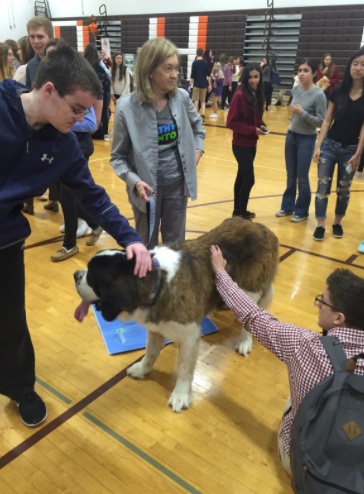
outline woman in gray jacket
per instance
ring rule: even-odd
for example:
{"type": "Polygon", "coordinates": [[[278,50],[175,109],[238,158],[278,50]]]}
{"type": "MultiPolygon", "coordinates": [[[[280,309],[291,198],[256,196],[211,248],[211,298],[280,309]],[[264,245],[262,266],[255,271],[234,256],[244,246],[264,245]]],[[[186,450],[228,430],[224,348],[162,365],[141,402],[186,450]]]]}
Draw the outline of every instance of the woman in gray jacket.
{"type": "Polygon", "coordinates": [[[158,245],[158,232],[160,224],[163,243],[181,242],[185,240],[186,213],[188,197],[195,201],[197,197],[197,179],[196,166],[204,151],[204,140],[206,132],[202,125],[202,120],[185,90],[177,88],[176,83],[180,64],[177,47],[167,39],[157,38],[146,42],[138,54],[135,72],[136,91],[119,99],[116,105],[112,149],[110,162],[118,176],[126,182],[129,199],[133,209],[137,231],[147,245],[149,236],[148,225],[149,196],[154,195],[156,205],[155,226],[149,245],[150,249],[158,245]]]}

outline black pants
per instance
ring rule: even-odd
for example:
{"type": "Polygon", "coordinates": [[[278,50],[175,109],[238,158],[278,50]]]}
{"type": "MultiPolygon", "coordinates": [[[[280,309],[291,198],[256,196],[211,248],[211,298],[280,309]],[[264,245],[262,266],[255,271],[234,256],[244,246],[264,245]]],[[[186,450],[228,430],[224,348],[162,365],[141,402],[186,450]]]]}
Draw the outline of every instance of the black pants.
{"type": "Polygon", "coordinates": [[[271,82],[264,81],[263,84],[265,100],[266,110],[268,110],[268,109],[271,104],[273,89],[271,82]]]}
{"type": "Polygon", "coordinates": [[[256,154],[256,147],[246,147],[238,146],[233,144],[232,148],[235,157],[238,163],[238,171],[234,187],[234,214],[242,215],[246,214],[248,202],[251,190],[255,183],[253,162],[256,154]]]}
{"type": "Polygon", "coordinates": [[[104,92],[103,97],[103,102],[102,117],[103,131],[104,135],[108,135],[109,117],[109,109],[108,102],[109,104],[108,94],[110,93],[104,92]]]}
{"type": "Polygon", "coordinates": [[[222,95],[222,102],[221,107],[222,109],[225,107],[226,99],[228,100],[229,106],[231,103],[232,93],[229,89],[229,86],[227,85],[225,86],[223,86],[222,95]]]}
{"type": "Polygon", "coordinates": [[[118,100],[119,99],[121,95],[115,94],[114,95],[115,99],[118,100]]]}
{"type": "Polygon", "coordinates": [[[238,87],[238,82],[233,81],[232,84],[232,93],[231,98],[233,97],[238,87]]]}
{"type": "Polygon", "coordinates": [[[76,246],[76,237],[78,225],[78,217],[84,219],[93,230],[96,230],[99,226],[95,220],[90,216],[86,212],[69,189],[61,183],[60,200],[64,216],[65,228],[65,235],[63,245],[67,250],[71,249],[76,246]]]}
{"type": "Polygon", "coordinates": [[[358,167],[357,171],[362,172],[363,172],[364,166],[364,152],[361,156],[360,162],[358,167]]]}
{"type": "Polygon", "coordinates": [[[35,360],[34,351],[27,325],[25,307],[25,281],[23,240],[14,245],[0,250],[0,369],[0,393],[16,401],[33,390],[35,382],[35,360]]]}

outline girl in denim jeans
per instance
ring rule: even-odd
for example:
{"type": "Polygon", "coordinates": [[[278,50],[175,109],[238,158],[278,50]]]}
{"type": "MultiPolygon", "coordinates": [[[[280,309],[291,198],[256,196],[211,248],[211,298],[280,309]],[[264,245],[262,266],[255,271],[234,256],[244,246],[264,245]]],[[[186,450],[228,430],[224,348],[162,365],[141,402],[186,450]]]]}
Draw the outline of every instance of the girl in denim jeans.
{"type": "Polygon", "coordinates": [[[318,222],[313,238],[318,241],[324,241],[326,212],[336,162],[338,164],[337,177],[337,197],[335,213],[335,219],[333,225],[333,237],[338,238],[343,237],[343,229],[340,222],[345,215],[349,203],[351,183],[355,172],[359,164],[360,158],[364,143],[364,50],[359,50],[349,61],[342,84],[331,93],[327,112],[314,153],[314,159],[318,164],[318,187],[315,200],[315,211],[318,222]]]}
{"type": "Polygon", "coordinates": [[[308,218],[311,195],[310,185],[308,176],[316,140],[316,128],[321,126],[325,116],[327,103],[324,93],[315,85],[314,80],[318,67],[317,62],[313,59],[305,58],[299,66],[298,74],[300,84],[292,89],[292,95],[291,110],[292,116],[285,144],[285,153],[287,176],[287,186],[283,196],[281,208],[275,215],[281,217],[294,214],[290,221],[299,222],[308,218]],[[298,197],[296,201],[297,184],[298,182],[298,197]]]}

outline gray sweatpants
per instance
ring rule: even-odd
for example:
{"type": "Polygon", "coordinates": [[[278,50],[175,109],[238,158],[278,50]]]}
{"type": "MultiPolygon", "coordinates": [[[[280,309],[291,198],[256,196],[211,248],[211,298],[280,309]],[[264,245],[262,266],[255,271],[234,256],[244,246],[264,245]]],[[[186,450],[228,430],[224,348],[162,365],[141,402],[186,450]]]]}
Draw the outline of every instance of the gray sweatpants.
{"type": "MultiPolygon", "coordinates": [[[[184,178],[169,185],[161,186],[157,186],[156,200],[155,225],[151,240],[149,244],[149,249],[153,249],[158,243],[158,234],[160,226],[163,243],[168,244],[176,242],[181,244],[185,239],[186,217],[186,211],[188,199],[184,194],[184,178]]],[[[140,211],[137,207],[132,204],[132,207],[137,231],[141,237],[145,245],[147,245],[149,237],[147,214],[140,211]]]]}

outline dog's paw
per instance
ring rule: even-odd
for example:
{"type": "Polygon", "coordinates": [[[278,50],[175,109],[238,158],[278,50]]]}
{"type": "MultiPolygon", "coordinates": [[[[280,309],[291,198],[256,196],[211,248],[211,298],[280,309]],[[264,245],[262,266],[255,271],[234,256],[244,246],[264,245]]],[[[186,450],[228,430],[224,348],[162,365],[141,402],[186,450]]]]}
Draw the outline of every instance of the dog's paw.
{"type": "Polygon", "coordinates": [[[253,342],[252,335],[247,331],[243,328],[238,340],[238,341],[235,347],[236,351],[241,355],[246,356],[252,351],[253,346],[253,342]]]}
{"type": "Polygon", "coordinates": [[[127,369],[127,374],[133,378],[136,379],[143,379],[147,373],[145,372],[144,367],[142,362],[137,362],[127,369]]]}
{"type": "Polygon", "coordinates": [[[191,402],[191,394],[189,393],[184,393],[174,390],[168,402],[168,405],[171,406],[174,412],[179,413],[184,409],[188,408],[191,402]]]}

